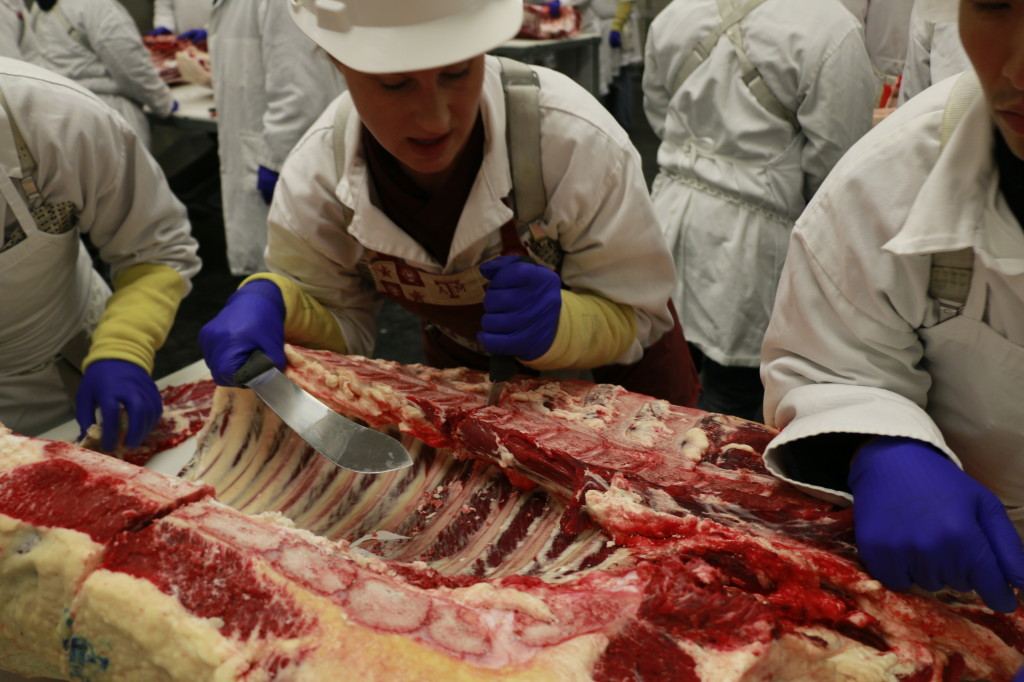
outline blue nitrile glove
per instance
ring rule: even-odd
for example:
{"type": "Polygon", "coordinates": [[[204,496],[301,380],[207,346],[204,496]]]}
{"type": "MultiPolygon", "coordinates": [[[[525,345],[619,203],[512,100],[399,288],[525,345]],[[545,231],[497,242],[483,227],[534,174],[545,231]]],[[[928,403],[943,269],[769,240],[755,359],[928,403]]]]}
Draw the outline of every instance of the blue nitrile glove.
{"type": "Polygon", "coordinates": [[[869,573],[892,590],[906,590],[914,583],[927,590],[935,591],[947,585],[961,591],[975,590],[991,609],[1006,612],[1014,611],[1018,605],[1012,587],[1024,588],[1024,545],[996,495],[961,470],[941,452],[929,444],[911,438],[879,437],[862,446],[852,461],[848,481],[854,496],[854,530],[860,556],[869,573]]]}
{"type": "Polygon", "coordinates": [[[609,43],[612,48],[621,48],[621,33],[615,30],[611,30],[609,34],[609,43]]]}
{"type": "Polygon", "coordinates": [[[264,200],[268,205],[271,203],[275,187],[279,177],[279,173],[259,165],[257,179],[257,187],[261,194],[264,200]]]}
{"type": "Polygon", "coordinates": [[[216,384],[224,386],[237,386],[232,378],[254,350],[259,349],[268,355],[279,369],[284,369],[287,363],[284,351],[284,325],[286,310],[280,290],[271,280],[255,280],[246,284],[232,295],[215,318],[201,328],[199,338],[202,353],[216,384]]]}
{"type": "Polygon", "coordinates": [[[512,355],[528,361],[539,357],[549,350],[556,335],[561,307],[561,282],[558,274],[546,267],[529,262],[519,256],[505,255],[480,264],[480,271],[489,281],[483,303],[485,310],[481,323],[482,329],[477,338],[487,351],[495,355],[512,355]]]}
{"type": "Polygon", "coordinates": [[[124,443],[130,447],[138,447],[160,419],[163,407],[161,396],[153,380],[145,369],[129,361],[114,359],[103,359],[91,363],[85,371],[76,394],[76,418],[83,434],[96,420],[96,409],[100,411],[102,430],[101,444],[104,450],[113,451],[117,445],[121,429],[120,420],[120,409],[123,404],[129,421],[124,443]]]}
{"type": "Polygon", "coordinates": [[[176,36],[178,40],[186,40],[197,43],[207,39],[207,31],[201,28],[188,30],[176,36]]]}
{"type": "Polygon", "coordinates": [[[172,104],[172,108],[170,113],[172,113],[176,112],[179,108],[179,102],[175,99],[172,104]]]}
{"type": "Polygon", "coordinates": [[[552,18],[560,18],[560,0],[552,0],[549,2],[543,3],[549,8],[549,16],[552,18]]]}
{"type": "Polygon", "coordinates": [[[155,36],[168,35],[172,33],[171,30],[163,26],[157,26],[146,35],[151,36],[155,36]]]}
{"type": "Polygon", "coordinates": [[[1014,678],[1013,682],[1024,682],[1024,668],[1022,668],[1017,674],[1014,678]]]}

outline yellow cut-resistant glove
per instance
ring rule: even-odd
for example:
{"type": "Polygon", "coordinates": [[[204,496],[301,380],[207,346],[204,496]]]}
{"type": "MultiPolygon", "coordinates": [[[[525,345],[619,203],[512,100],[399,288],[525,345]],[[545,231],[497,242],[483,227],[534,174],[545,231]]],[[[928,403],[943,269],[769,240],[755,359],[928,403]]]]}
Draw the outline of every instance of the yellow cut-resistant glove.
{"type": "Polygon", "coordinates": [[[114,280],[114,292],[108,300],[93,337],[89,352],[83,363],[83,370],[93,362],[104,359],[118,359],[134,363],[152,373],[155,353],[164,343],[186,289],[186,282],[179,273],[169,266],[161,264],[143,263],[126,268],[114,280]]]}
{"type": "Polygon", "coordinates": [[[286,311],[284,331],[285,340],[289,343],[310,348],[328,350],[342,354],[347,353],[347,345],[337,322],[329,310],[313,297],[304,291],[293,281],[285,277],[271,273],[257,273],[247,278],[241,285],[260,279],[272,281],[280,289],[286,311]]]}
{"type": "Polygon", "coordinates": [[[636,326],[635,317],[631,306],[616,303],[597,295],[584,293],[580,294],[564,290],[561,293],[562,302],[556,335],[551,347],[544,355],[522,364],[541,371],[564,369],[591,369],[611,363],[625,352],[636,337],[636,326]]]}
{"type": "Polygon", "coordinates": [[[621,33],[633,9],[634,4],[634,0],[621,0],[617,3],[616,12],[611,25],[611,30],[617,31],[621,33]]]}

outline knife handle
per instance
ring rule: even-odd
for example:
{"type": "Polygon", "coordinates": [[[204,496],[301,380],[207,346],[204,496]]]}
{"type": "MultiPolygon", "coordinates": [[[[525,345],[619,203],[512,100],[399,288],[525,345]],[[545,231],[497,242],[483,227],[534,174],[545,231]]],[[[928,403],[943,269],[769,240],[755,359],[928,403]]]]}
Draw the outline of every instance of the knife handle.
{"type": "Polygon", "coordinates": [[[522,371],[521,366],[517,359],[513,356],[509,355],[494,355],[490,357],[489,366],[489,378],[492,383],[507,381],[522,371]]]}
{"type": "Polygon", "coordinates": [[[237,385],[242,386],[246,385],[255,377],[275,367],[274,362],[261,350],[258,349],[253,351],[243,365],[232,375],[232,379],[237,385]]]}

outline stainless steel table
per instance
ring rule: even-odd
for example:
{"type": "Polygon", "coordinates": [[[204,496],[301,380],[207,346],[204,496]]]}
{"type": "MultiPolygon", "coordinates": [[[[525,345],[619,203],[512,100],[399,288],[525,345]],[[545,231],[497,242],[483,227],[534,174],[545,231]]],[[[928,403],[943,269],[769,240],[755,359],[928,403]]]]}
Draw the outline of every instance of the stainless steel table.
{"type": "Polygon", "coordinates": [[[160,118],[147,110],[147,115],[152,125],[164,125],[187,131],[217,133],[217,120],[212,88],[192,83],[171,86],[172,93],[179,104],[178,110],[166,118],[160,118]]]}

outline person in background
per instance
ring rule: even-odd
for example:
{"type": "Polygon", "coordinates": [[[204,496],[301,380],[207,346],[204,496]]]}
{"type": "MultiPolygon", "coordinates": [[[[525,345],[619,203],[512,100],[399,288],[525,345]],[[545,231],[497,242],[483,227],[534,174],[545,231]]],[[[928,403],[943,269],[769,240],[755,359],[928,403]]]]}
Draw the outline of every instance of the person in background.
{"type": "Polygon", "coordinates": [[[268,272],[249,278],[199,334],[203,353],[216,382],[232,386],[234,373],[254,350],[261,349],[283,368],[285,342],[371,356],[379,310],[386,297],[420,317],[426,362],[433,366],[487,369],[493,357],[515,357],[534,372],[565,372],[690,406],[696,395],[695,373],[669,299],[675,271],[654,217],[638,153],[611,115],[581,86],[560,73],[483,54],[518,33],[523,16],[521,0],[434,0],[426,12],[419,0],[394,1],[387,12],[374,10],[376,0],[352,0],[341,7],[305,0],[292,4],[293,19],[335,61],[350,89],[309,130],[286,161],[269,217],[268,272]],[[538,99],[507,123],[502,69],[525,71],[515,79],[538,99]],[[506,135],[525,136],[514,148],[537,151],[529,166],[540,169],[514,185],[506,135]],[[529,197],[537,214],[516,214],[511,203],[529,197]]]}
{"type": "Polygon", "coordinates": [[[961,44],[957,24],[958,0],[916,0],[911,17],[909,40],[898,100],[901,104],[941,80],[970,68],[970,62],[961,44]]]}
{"type": "Polygon", "coordinates": [[[178,306],[200,264],[185,207],[174,197],[161,170],[131,127],[93,94],[61,76],[22,61],[0,58],[0,201],[4,218],[0,254],[0,282],[6,294],[0,303],[0,423],[18,433],[34,436],[76,417],[83,431],[95,422],[97,408],[101,416],[103,448],[112,450],[121,437],[120,410],[126,411],[125,443],[137,446],[157,422],[162,411],[161,397],[150,375],[156,350],[164,343],[178,306]],[[114,294],[95,269],[81,237],[87,237],[111,272],[114,294]]]}
{"type": "Polygon", "coordinates": [[[21,0],[0,0],[0,57],[5,57],[17,59],[25,59],[26,25],[28,10],[21,0]]]}
{"type": "Polygon", "coordinates": [[[763,391],[759,376],[760,350],[791,228],[807,202],[845,151],[870,128],[877,84],[857,20],[835,0],[767,0],[729,26],[724,25],[717,0],[675,0],[654,19],[648,33],[643,80],[644,110],[655,134],[662,140],[657,155],[660,170],[651,188],[655,209],[679,272],[673,296],[700,370],[703,389],[698,408],[760,421],[763,391]]]}
{"type": "Polygon", "coordinates": [[[284,159],[306,129],[345,88],[343,79],[316,45],[300,31],[288,15],[287,0],[217,0],[213,3],[209,39],[214,96],[217,109],[222,198],[229,264],[232,275],[245,275],[264,270],[263,252],[266,246],[267,212],[284,159]]]}
{"type": "Polygon", "coordinates": [[[887,84],[894,94],[904,70],[904,63],[907,55],[910,27],[910,18],[914,0],[840,0],[860,22],[864,29],[865,44],[879,83],[879,95],[874,98],[875,103],[880,101],[882,89],[887,84]]]}
{"type": "Polygon", "coordinates": [[[1009,612],[1019,607],[1014,588],[1024,588],[1024,548],[1018,533],[1024,528],[1024,427],[1019,400],[1024,362],[1024,1],[960,0],[959,33],[974,70],[942,82],[913,97],[852,148],[833,171],[795,227],[763,353],[766,421],[782,430],[765,451],[768,467],[816,495],[852,508],[856,545],[869,573],[890,588],[975,590],[992,609],[1009,612]]]}
{"type": "Polygon", "coordinates": [[[177,103],[153,64],[149,51],[144,46],[136,24],[124,6],[116,0],[34,0],[29,17],[29,24],[34,50],[30,58],[35,63],[73,80],[92,91],[124,117],[147,148],[150,144],[150,127],[142,106],[147,107],[158,116],[167,117],[177,108],[177,103]]]}
{"type": "Polygon", "coordinates": [[[632,83],[630,67],[643,62],[643,53],[634,8],[635,0],[593,0],[593,10],[598,18],[603,40],[599,52],[601,80],[603,87],[600,100],[613,115],[618,123],[628,132],[632,129],[632,83]]]}
{"type": "Polygon", "coordinates": [[[208,34],[207,29],[211,15],[212,5],[211,0],[154,0],[153,11],[154,11],[153,22],[154,28],[148,35],[168,35],[177,33],[178,39],[191,41],[197,43],[207,39],[208,34]]]}

